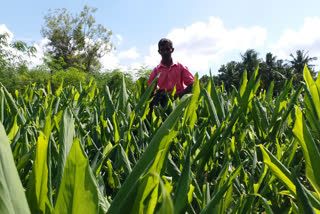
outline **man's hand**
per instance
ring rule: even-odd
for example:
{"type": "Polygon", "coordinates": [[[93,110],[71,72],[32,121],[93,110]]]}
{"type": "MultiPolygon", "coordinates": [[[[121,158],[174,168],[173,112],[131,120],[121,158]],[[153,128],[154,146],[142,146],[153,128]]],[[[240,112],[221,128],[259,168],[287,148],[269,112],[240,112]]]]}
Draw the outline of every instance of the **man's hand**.
{"type": "Polygon", "coordinates": [[[174,95],[174,99],[177,99],[179,97],[180,98],[184,95],[192,92],[192,90],[193,84],[188,85],[183,91],[182,91],[174,95]]]}

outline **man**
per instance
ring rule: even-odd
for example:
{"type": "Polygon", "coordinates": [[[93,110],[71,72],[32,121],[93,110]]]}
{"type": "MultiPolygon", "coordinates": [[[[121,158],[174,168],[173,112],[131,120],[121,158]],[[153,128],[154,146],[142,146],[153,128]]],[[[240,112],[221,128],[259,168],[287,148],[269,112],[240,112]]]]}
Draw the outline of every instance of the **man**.
{"type": "Polygon", "coordinates": [[[151,108],[153,105],[157,105],[160,103],[163,107],[166,103],[165,96],[165,91],[171,93],[175,86],[176,88],[175,98],[180,97],[180,98],[185,94],[192,92],[192,87],[194,80],[194,76],[189,72],[188,68],[179,63],[178,62],[174,63],[171,56],[174,50],[171,40],[167,39],[161,39],[158,44],[158,51],[162,59],[159,65],[154,68],[149,77],[148,82],[149,87],[156,76],[160,73],[156,86],[157,90],[154,100],[151,104],[151,108]]]}

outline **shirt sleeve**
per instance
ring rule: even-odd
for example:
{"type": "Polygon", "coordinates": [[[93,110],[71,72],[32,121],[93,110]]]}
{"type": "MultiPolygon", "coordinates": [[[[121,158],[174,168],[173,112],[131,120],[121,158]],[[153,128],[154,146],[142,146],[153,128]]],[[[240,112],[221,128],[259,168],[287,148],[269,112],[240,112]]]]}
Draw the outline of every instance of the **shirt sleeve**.
{"type": "Polygon", "coordinates": [[[189,69],[185,66],[183,66],[182,79],[184,84],[187,86],[193,83],[194,81],[194,76],[190,73],[189,69]]]}
{"type": "Polygon", "coordinates": [[[150,86],[152,82],[157,75],[156,76],[156,72],[157,74],[156,69],[153,69],[153,70],[150,75],[148,81],[148,86],[150,86]]]}

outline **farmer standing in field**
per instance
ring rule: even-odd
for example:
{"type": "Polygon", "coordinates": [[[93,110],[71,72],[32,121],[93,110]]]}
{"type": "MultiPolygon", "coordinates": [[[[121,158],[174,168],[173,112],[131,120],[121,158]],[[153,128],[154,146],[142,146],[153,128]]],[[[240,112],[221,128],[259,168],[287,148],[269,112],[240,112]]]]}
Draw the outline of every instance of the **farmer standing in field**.
{"type": "Polygon", "coordinates": [[[181,98],[185,94],[192,92],[192,87],[194,80],[194,76],[189,72],[188,68],[177,62],[173,62],[171,55],[174,50],[173,45],[171,40],[164,38],[159,41],[158,46],[158,51],[162,59],[159,65],[154,68],[149,77],[148,82],[148,87],[159,73],[161,74],[157,80],[156,87],[157,90],[153,100],[150,104],[151,112],[154,105],[158,105],[165,106],[167,102],[165,92],[171,93],[175,86],[176,88],[176,92],[174,96],[175,100],[177,97],[181,98]]]}

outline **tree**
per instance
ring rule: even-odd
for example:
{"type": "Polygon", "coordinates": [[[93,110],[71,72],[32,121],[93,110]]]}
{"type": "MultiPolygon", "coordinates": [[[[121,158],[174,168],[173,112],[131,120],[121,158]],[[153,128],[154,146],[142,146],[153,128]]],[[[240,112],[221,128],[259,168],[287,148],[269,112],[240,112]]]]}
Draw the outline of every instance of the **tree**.
{"type": "Polygon", "coordinates": [[[276,58],[278,58],[271,53],[269,51],[266,55],[266,62],[265,60],[266,65],[273,69],[276,65],[276,58]]]}
{"type": "Polygon", "coordinates": [[[49,10],[48,14],[44,17],[45,21],[45,25],[42,27],[41,34],[50,41],[47,46],[47,51],[54,60],[59,61],[63,60],[62,67],[65,69],[72,67],[82,68],[86,72],[96,71],[100,69],[101,65],[99,61],[100,58],[113,49],[113,46],[110,39],[112,32],[100,24],[96,24],[96,21],[93,15],[97,10],[96,8],[91,8],[86,5],[80,14],[76,15],[70,13],[65,8],[61,9],[49,10]]]}
{"type": "Polygon", "coordinates": [[[32,56],[36,53],[36,48],[32,46],[28,46],[25,42],[19,41],[15,41],[11,42],[10,36],[7,32],[3,34],[0,34],[0,81],[11,93],[17,90],[24,88],[25,86],[29,84],[30,80],[28,76],[28,66],[27,68],[28,61],[28,57],[32,56]]]}
{"type": "Polygon", "coordinates": [[[220,69],[217,71],[219,72],[218,79],[218,83],[220,84],[224,83],[225,90],[228,92],[231,92],[233,88],[232,86],[239,88],[239,84],[241,77],[241,75],[244,69],[242,64],[234,61],[230,61],[232,62],[228,62],[226,65],[222,65],[220,69]]]}
{"type": "Polygon", "coordinates": [[[248,49],[243,55],[241,54],[242,59],[242,63],[245,67],[246,71],[247,69],[248,78],[250,78],[253,73],[256,69],[260,62],[260,60],[258,58],[258,54],[255,50],[251,49],[248,49]]]}
{"type": "Polygon", "coordinates": [[[294,70],[294,72],[296,76],[298,81],[304,80],[303,79],[303,69],[306,64],[314,77],[315,74],[313,70],[314,65],[309,64],[316,59],[317,61],[317,57],[310,57],[308,56],[308,52],[304,52],[304,50],[297,50],[296,52],[296,56],[295,56],[292,54],[289,55],[292,57],[292,60],[288,62],[290,62],[291,66],[294,70]]]}
{"type": "Polygon", "coordinates": [[[265,62],[260,63],[259,68],[259,74],[261,78],[261,88],[267,90],[272,81],[275,79],[275,73],[274,71],[276,67],[276,56],[275,56],[270,52],[266,54],[265,62]]]}
{"type": "Polygon", "coordinates": [[[12,42],[12,43],[8,41],[9,39],[9,34],[7,33],[3,33],[5,34],[0,34],[0,70],[7,66],[24,66],[28,63],[26,59],[28,59],[26,57],[34,56],[37,50],[34,46],[28,46],[25,42],[21,41],[16,41],[12,42]]]}

